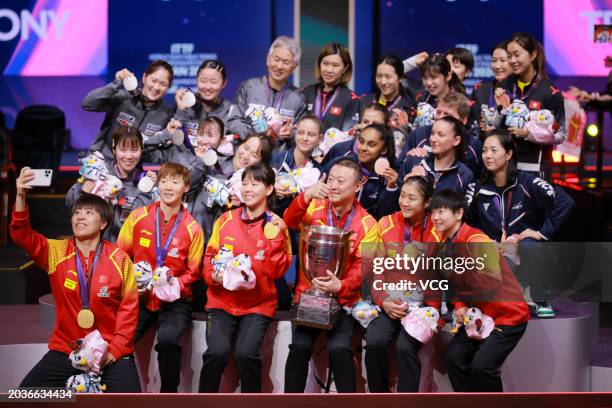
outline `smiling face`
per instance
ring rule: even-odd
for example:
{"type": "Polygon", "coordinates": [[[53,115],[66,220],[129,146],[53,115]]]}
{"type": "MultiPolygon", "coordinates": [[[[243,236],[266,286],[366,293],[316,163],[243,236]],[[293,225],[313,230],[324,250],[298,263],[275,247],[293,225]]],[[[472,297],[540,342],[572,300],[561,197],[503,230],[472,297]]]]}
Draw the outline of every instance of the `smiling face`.
{"type": "Polygon", "coordinates": [[[449,90],[449,86],[448,84],[452,76],[452,71],[450,71],[446,77],[440,73],[436,73],[429,71],[424,74],[422,79],[423,85],[428,92],[433,96],[437,97],[442,96],[447,94],[449,90]]]}
{"type": "Polygon", "coordinates": [[[268,75],[275,81],[279,83],[285,83],[290,75],[298,65],[294,63],[294,56],[292,52],[285,47],[280,46],[273,49],[271,53],[267,57],[267,61],[268,75]]]}
{"type": "Polygon", "coordinates": [[[237,149],[234,158],[234,166],[236,170],[244,168],[257,163],[261,160],[261,156],[260,152],[261,144],[259,138],[255,137],[251,137],[240,145],[237,149]]]}
{"type": "Polygon", "coordinates": [[[459,223],[460,225],[463,215],[463,209],[460,209],[455,212],[448,208],[438,208],[431,211],[432,222],[439,233],[446,234],[454,230],[459,223]]]}
{"type": "Polygon", "coordinates": [[[360,189],[362,184],[361,180],[357,180],[357,175],[355,170],[351,168],[339,165],[334,165],[331,169],[327,180],[327,184],[330,190],[328,198],[333,205],[342,205],[351,203],[356,199],[355,195],[360,189]]]}
{"type": "Polygon", "coordinates": [[[491,68],[496,81],[502,81],[508,77],[512,71],[512,70],[508,62],[508,55],[506,49],[496,48],[493,52],[491,62],[491,68]]]}
{"type": "Polygon", "coordinates": [[[434,123],[430,137],[430,145],[432,149],[432,153],[435,155],[441,155],[451,151],[461,143],[461,136],[455,134],[453,127],[450,123],[442,120],[439,120],[434,123]]]}
{"type": "Polygon", "coordinates": [[[74,236],[80,240],[96,238],[106,226],[106,222],[102,220],[102,218],[99,212],[92,208],[83,207],[75,209],[71,217],[71,225],[74,236]]]}
{"type": "Polygon", "coordinates": [[[482,158],[485,168],[493,174],[506,169],[509,160],[511,159],[513,152],[505,150],[496,136],[490,136],[485,139],[485,141],[483,145],[482,158]]]}
{"type": "Polygon", "coordinates": [[[164,97],[170,85],[170,73],[164,68],[160,67],[152,73],[148,75],[143,75],[143,82],[142,95],[151,101],[156,101],[164,97]]]}
{"type": "Polygon", "coordinates": [[[359,162],[366,166],[373,164],[381,155],[385,154],[386,150],[385,143],[380,134],[376,129],[371,128],[367,128],[357,137],[357,154],[359,162]]]}
{"type": "Polygon", "coordinates": [[[118,166],[125,172],[129,174],[135,169],[139,162],[142,154],[142,150],[140,146],[132,144],[127,142],[124,142],[119,144],[114,150],[115,158],[118,166]]]}
{"type": "Polygon", "coordinates": [[[158,183],[159,192],[161,201],[166,205],[173,208],[181,204],[183,195],[189,190],[189,185],[185,183],[182,177],[178,176],[168,175],[168,176],[161,178],[158,183]]]}
{"type": "Polygon", "coordinates": [[[318,144],[321,142],[323,136],[320,132],[320,127],[318,123],[312,120],[304,119],[299,122],[296,132],[295,143],[298,150],[306,155],[306,157],[309,157],[318,144]]]}
{"type": "Polygon", "coordinates": [[[508,60],[509,65],[512,71],[516,75],[520,75],[527,71],[532,65],[537,55],[537,52],[530,53],[517,42],[512,40],[507,46],[508,60]]]}
{"type": "Polygon", "coordinates": [[[197,77],[197,82],[198,94],[204,101],[211,102],[215,102],[218,98],[220,93],[228,82],[224,80],[222,74],[218,70],[211,68],[204,68],[199,73],[197,77]]]}
{"type": "Polygon", "coordinates": [[[326,85],[330,86],[334,86],[339,83],[343,75],[347,68],[339,54],[332,54],[328,55],[322,59],[319,67],[321,75],[321,79],[326,85]]]}
{"type": "Polygon", "coordinates": [[[244,202],[247,207],[252,210],[259,208],[266,203],[268,197],[272,194],[274,187],[270,185],[269,187],[261,181],[255,180],[251,174],[248,174],[241,183],[241,194],[244,202]]]}
{"type": "Polygon", "coordinates": [[[399,204],[403,217],[414,223],[423,219],[425,215],[425,212],[428,201],[426,201],[424,196],[415,183],[408,182],[403,185],[400,193],[399,204]]]}
{"type": "Polygon", "coordinates": [[[388,99],[395,95],[399,92],[400,83],[400,79],[392,65],[382,63],[377,66],[376,71],[375,81],[377,86],[380,91],[381,95],[388,99]]]}
{"type": "Polygon", "coordinates": [[[198,131],[196,138],[198,147],[202,147],[206,149],[215,149],[219,146],[221,139],[221,131],[217,125],[213,123],[205,123],[198,131]]]}

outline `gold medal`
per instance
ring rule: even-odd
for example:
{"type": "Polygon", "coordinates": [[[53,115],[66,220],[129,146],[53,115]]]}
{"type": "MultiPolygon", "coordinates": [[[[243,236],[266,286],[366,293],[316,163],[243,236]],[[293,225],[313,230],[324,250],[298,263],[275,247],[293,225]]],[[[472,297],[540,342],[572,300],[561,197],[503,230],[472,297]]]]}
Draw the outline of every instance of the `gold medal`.
{"type": "Polygon", "coordinates": [[[276,238],[280,230],[277,226],[270,222],[267,222],[264,228],[264,234],[265,238],[270,240],[276,238]]]}
{"type": "Polygon", "coordinates": [[[92,313],[90,309],[81,309],[78,314],[77,317],[77,322],[79,326],[80,327],[84,329],[88,329],[92,327],[94,323],[94,316],[93,311],[92,313]]]}

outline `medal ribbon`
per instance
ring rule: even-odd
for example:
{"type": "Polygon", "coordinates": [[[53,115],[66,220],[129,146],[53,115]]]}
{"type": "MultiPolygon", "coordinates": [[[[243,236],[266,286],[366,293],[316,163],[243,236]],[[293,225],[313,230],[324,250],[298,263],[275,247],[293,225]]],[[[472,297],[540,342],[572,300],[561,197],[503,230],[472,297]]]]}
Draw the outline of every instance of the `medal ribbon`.
{"type": "Polygon", "coordinates": [[[156,216],[155,221],[156,233],[155,237],[156,245],[156,267],[160,267],[163,266],[165,259],[167,255],[169,246],[172,240],[176,233],[182,218],[182,208],[177,215],[170,232],[162,249],[161,243],[162,237],[160,231],[160,210],[159,205],[156,209],[156,216]]]}
{"type": "Polygon", "coordinates": [[[92,276],[94,272],[100,257],[101,253],[102,245],[101,239],[97,246],[93,262],[92,261],[91,269],[87,271],[88,275],[86,279],[81,262],[78,248],[76,244],[76,238],[74,242],[75,247],[76,261],[76,266],[78,274],[80,290],[81,300],[82,309],[90,309],[90,289],[92,276]]]}

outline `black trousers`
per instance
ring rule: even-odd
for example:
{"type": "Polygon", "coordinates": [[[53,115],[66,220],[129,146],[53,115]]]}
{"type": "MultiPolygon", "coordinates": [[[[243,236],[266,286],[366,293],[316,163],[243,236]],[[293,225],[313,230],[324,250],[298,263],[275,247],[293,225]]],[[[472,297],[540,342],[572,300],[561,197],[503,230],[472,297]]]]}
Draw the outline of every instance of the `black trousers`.
{"type": "MultiPolygon", "coordinates": [[[[67,381],[70,376],[83,373],[83,371],[75,369],[71,364],[67,354],[57,351],[50,350],[43,357],[32,369],[21,382],[20,387],[58,387],[65,388],[67,381]]],[[[139,393],[141,390],[138,374],[133,356],[130,355],[119,359],[115,362],[105,367],[103,371],[101,384],[108,386],[105,392],[122,393],[139,393]]]]}
{"type": "Polygon", "coordinates": [[[218,392],[222,374],[228,362],[228,358],[231,350],[232,338],[236,338],[234,354],[238,368],[242,393],[256,393],[261,392],[261,370],[262,364],[260,350],[266,331],[272,319],[266,316],[258,314],[249,314],[241,316],[234,316],[220,309],[209,309],[206,332],[207,349],[203,355],[203,364],[200,377],[199,392],[212,393],[218,392]]]}
{"type": "Polygon", "coordinates": [[[356,370],[352,345],[352,337],[356,322],[350,315],[340,312],[332,329],[328,331],[299,325],[293,327],[292,340],[285,370],[285,393],[300,393],[305,391],[309,365],[315,341],[321,332],[327,332],[327,350],[329,354],[329,361],[330,371],[333,376],[338,392],[345,393],[356,391],[356,370]]]}
{"type": "Polygon", "coordinates": [[[135,342],[139,341],[153,324],[158,323],[156,350],[158,354],[158,361],[161,383],[160,392],[165,393],[177,392],[180,381],[181,360],[182,356],[181,338],[185,330],[191,323],[191,306],[189,301],[182,299],[169,303],[163,303],[158,311],[153,312],[149,310],[141,304],[139,310],[139,317],[135,335],[135,342]]]}
{"type": "Polygon", "coordinates": [[[394,339],[397,338],[395,354],[397,369],[397,392],[418,392],[420,380],[421,366],[418,354],[421,347],[421,343],[409,335],[403,328],[399,320],[391,319],[386,313],[382,312],[379,317],[371,321],[367,328],[365,362],[369,392],[381,393],[390,391],[389,380],[389,349],[394,339]]]}
{"type": "Polygon", "coordinates": [[[450,343],[444,360],[446,369],[454,391],[459,392],[503,392],[501,377],[501,367],[508,356],[518,343],[526,330],[527,322],[516,326],[501,325],[496,327],[490,335],[483,341],[470,339],[463,328],[454,336],[450,343]]]}

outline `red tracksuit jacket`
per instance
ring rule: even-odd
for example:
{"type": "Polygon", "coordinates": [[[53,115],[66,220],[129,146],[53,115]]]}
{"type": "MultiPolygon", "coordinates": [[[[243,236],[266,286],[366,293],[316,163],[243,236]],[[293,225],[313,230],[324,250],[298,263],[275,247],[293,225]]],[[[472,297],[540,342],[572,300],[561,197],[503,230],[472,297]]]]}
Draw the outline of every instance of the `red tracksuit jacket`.
{"type": "MultiPolygon", "coordinates": [[[[168,248],[168,254],[165,259],[164,265],[170,269],[180,284],[182,298],[191,296],[191,286],[193,282],[199,279],[203,249],[203,233],[201,228],[188,212],[181,207],[182,219],[174,237],[168,248]]],[[[155,216],[159,201],[148,206],[139,208],[130,213],[121,230],[116,244],[127,253],[135,264],[143,260],[148,262],[154,270],[156,266],[155,216]]],[[[148,310],[155,311],[160,308],[160,300],[150,291],[140,295],[148,310]]],[[[163,211],[160,211],[160,225],[162,229],[162,246],[166,241],[167,237],[171,230],[177,214],[173,215],[164,228],[163,211]]]]}
{"type": "MultiPolygon", "coordinates": [[[[397,245],[405,242],[405,220],[400,210],[392,214],[385,216],[378,221],[378,226],[380,233],[380,239],[381,243],[379,256],[388,257],[394,257],[396,253],[402,254],[402,248],[397,245]]],[[[433,225],[430,218],[426,218],[410,228],[410,242],[432,243],[436,241],[432,234],[433,225]]],[[[388,271],[388,270],[379,275],[373,275],[372,279],[380,279],[386,282],[399,282],[403,279],[418,282],[419,279],[438,279],[438,277],[424,275],[422,271],[416,271],[413,275],[409,274],[405,271],[388,271]]],[[[384,300],[388,297],[388,292],[381,290],[376,290],[372,287],[372,300],[381,307],[384,300]]],[[[439,298],[435,292],[426,292],[424,295],[427,305],[440,309],[440,302],[432,298],[439,298]]]]}
{"type": "MultiPolygon", "coordinates": [[[[104,240],[100,258],[91,280],[90,297],[90,309],[94,315],[94,326],[90,329],[81,329],[77,323],[77,315],[81,308],[80,284],[77,273],[74,239],[50,240],[31,229],[28,210],[22,212],[14,211],[10,228],[11,236],[15,243],[24,249],[32,258],[36,265],[48,272],[53,296],[56,304],[56,322],[49,343],[49,349],[68,354],[72,351],[69,344],[97,329],[109,344],[108,350],[116,360],[134,352],[133,340],[138,318],[138,297],[132,262],[126,253],[110,242],[104,240]]],[[[90,251],[88,265],[93,262],[95,251],[90,251]]],[[[87,257],[80,253],[81,261],[87,257]]]]}
{"type": "MultiPolygon", "coordinates": [[[[340,306],[352,306],[360,297],[360,289],[362,281],[362,262],[370,262],[379,239],[378,226],[375,219],[355,200],[355,212],[348,229],[355,232],[351,235],[347,268],[341,280],[341,288],[337,295],[340,306]],[[362,257],[362,251],[372,251],[371,256],[362,257]]],[[[330,204],[328,200],[313,199],[310,203],[305,203],[304,193],[300,193],[292,202],[284,214],[284,221],[291,229],[299,229],[299,225],[327,225],[327,215],[330,204]]],[[[299,301],[300,294],[312,286],[300,268],[300,271],[295,296],[295,302],[299,301]]],[[[336,225],[343,225],[351,212],[346,212],[340,220],[336,220],[336,225]]]]}
{"type": "MultiPolygon", "coordinates": [[[[474,251],[486,251],[487,258],[486,262],[492,264],[496,262],[499,264],[499,274],[497,278],[475,273],[461,275],[454,273],[449,277],[449,284],[455,293],[473,293],[472,286],[479,285],[478,290],[484,288],[487,292],[486,299],[500,299],[500,301],[475,301],[471,303],[485,314],[493,318],[496,325],[505,325],[514,326],[529,321],[528,305],[523,299],[521,287],[504,258],[495,250],[487,250],[494,247],[485,244],[493,244],[492,240],[483,232],[464,223],[460,228],[453,241],[453,251],[461,256],[475,256],[474,251]],[[472,245],[460,245],[465,242],[472,245]],[[482,243],[480,247],[477,243],[482,243]]],[[[447,237],[436,232],[434,227],[432,233],[438,242],[447,242],[447,237]]],[[[454,301],[455,309],[468,306],[464,301],[454,301]]]]}
{"type": "Polygon", "coordinates": [[[291,262],[291,245],[287,229],[269,241],[264,235],[264,216],[251,220],[243,219],[241,207],[226,212],[216,221],[204,255],[203,273],[204,279],[208,287],[206,309],[221,309],[235,316],[257,313],[270,317],[274,316],[277,304],[277,293],[275,285],[275,280],[283,276],[291,262]],[[231,291],[226,289],[219,283],[212,279],[213,269],[212,260],[222,247],[230,249],[234,255],[245,254],[249,256],[252,263],[252,268],[256,278],[256,284],[253,289],[231,291]]]}

